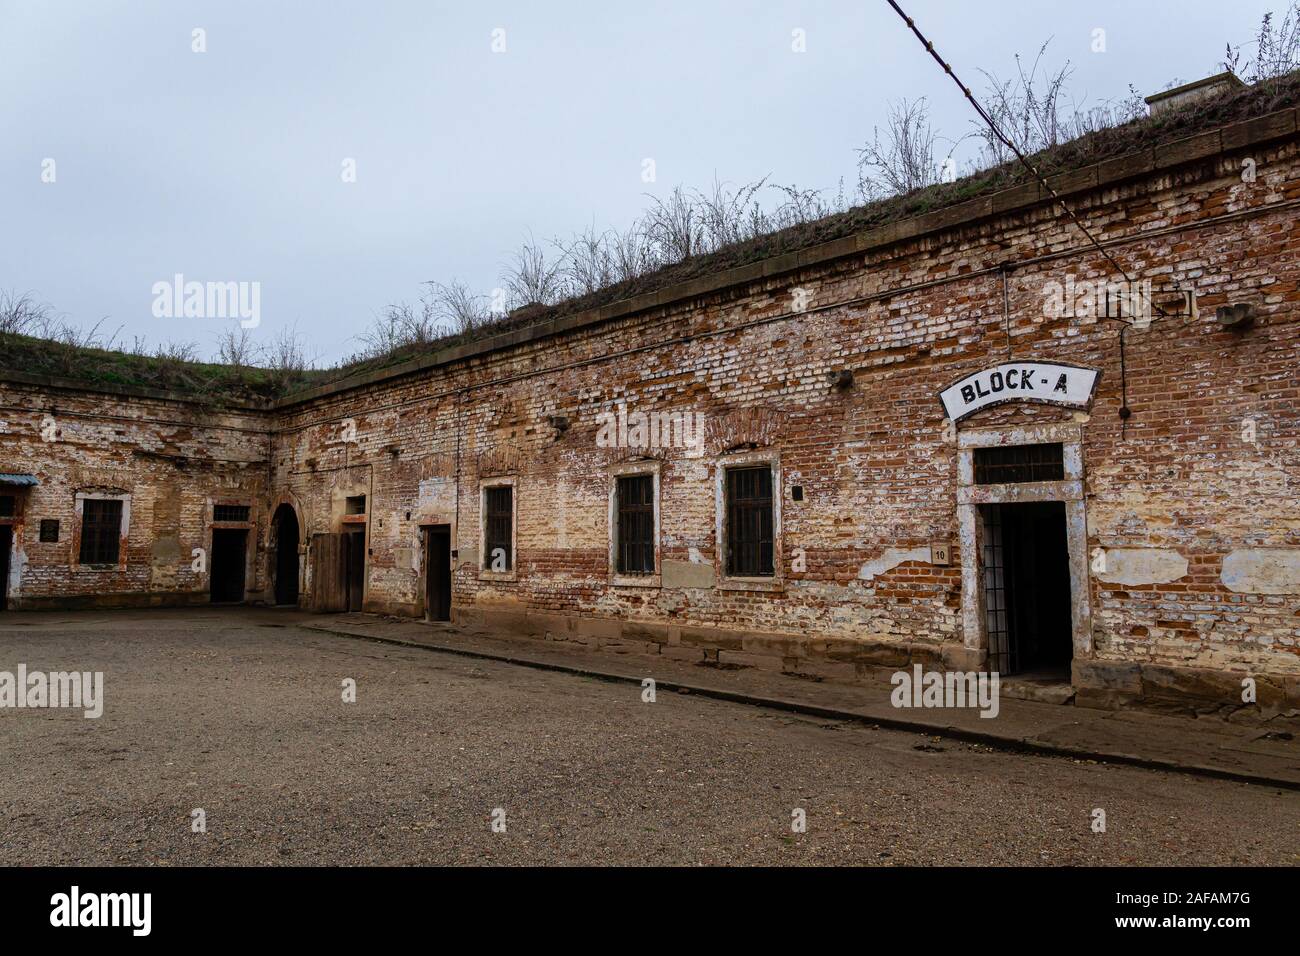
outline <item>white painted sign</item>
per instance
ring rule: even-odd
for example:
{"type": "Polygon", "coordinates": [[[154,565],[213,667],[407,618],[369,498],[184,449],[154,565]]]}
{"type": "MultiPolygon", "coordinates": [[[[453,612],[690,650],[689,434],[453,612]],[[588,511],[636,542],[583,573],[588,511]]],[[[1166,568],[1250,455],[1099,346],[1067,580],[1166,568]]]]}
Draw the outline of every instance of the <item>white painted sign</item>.
{"type": "Polygon", "coordinates": [[[1012,401],[1044,403],[1083,408],[1090,404],[1099,374],[1098,370],[1051,362],[1008,362],[968,375],[943,390],[940,398],[949,419],[955,422],[981,409],[1012,401]]]}

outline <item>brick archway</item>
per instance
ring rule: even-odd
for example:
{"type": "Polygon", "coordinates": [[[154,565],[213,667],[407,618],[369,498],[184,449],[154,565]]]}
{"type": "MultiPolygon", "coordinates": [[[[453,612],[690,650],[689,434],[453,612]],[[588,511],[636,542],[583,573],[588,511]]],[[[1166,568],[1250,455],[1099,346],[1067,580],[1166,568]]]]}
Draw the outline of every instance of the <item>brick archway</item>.
{"type": "Polygon", "coordinates": [[[303,588],[303,545],[306,539],[306,526],[297,499],[290,493],[283,493],[272,502],[269,509],[271,517],[267,524],[267,541],[269,594],[272,604],[294,606],[299,605],[303,588]]]}

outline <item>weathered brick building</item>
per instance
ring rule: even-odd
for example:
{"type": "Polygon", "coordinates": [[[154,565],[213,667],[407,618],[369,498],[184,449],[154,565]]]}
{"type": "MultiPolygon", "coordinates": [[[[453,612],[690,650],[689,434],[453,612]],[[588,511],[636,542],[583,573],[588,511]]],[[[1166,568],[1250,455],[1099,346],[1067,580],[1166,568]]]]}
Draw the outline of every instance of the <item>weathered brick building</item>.
{"type": "Polygon", "coordinates": [[[1052,183],[1140,287],[1121,286],[1113,265],[1031,184],[607,306],[429,355],[405,365],[297,394],[270,407],[206,407],[177,395],[98,391],[9,372],[0,383],[0,523],[8,529],[7,604],[16,608],[250,600],[491,622],[540,637],[648,641],[671,653],[850,675],[868,666],[918,663],[1072,679],[1081,704],[1185,698],[1239,705],[1243,676],[1256,678],[1261,707],[1300,707],[1300,388],[1297,384],[1300,137],[1291,109],[1057,176],[1052,183]]]}

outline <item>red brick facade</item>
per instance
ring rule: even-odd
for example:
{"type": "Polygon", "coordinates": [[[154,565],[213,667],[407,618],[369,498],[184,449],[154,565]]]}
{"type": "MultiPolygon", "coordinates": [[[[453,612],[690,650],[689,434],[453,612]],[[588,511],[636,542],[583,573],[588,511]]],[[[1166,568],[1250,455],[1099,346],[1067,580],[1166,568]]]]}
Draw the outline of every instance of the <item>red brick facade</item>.
{"type": "MultiPolygon", "coordinates": [[[[267,420],[262,411],[207,413],[190,403],[158,397],[101,394],[20,382],[21,375],[10,372],[0,384],[0,472],[34,474],[40,483],[32,488],[0,487],[0,495],[13,495],[16,504],[8,590],[10,606],[25,608],[162,604],[207,601],[207,576],[194,570],[194,548],[208,548],[216,503],[249,504],[252,528],[267,497],[267,420]],[[117,562],[85,565],[80,562],[82,504],[86,497],[122,500],[122,536],[117,562]],[[57,541],[40,541],[40,521],[58,521],[57,541]]],[[[250,590],[262,587],[254,553],[250,551],[250,590]]]]}
{"type": "Polygon", "coordinates": [[[34,472],[42,483],[23,495],[20,553],[8,589],[14,605],[38,607],[86,594],[147,600],[202,599],[208,582],[190,569],[192,548],[207,547],[214,499],[253,503],[249,597],[270,599],[274,508],[289,502],[303,524],[302,604],[314,601],[318,538],[364,522],[367,539],[364,608],[409,616],[425,613],[424,527],[453,526],[455,616],[484,617],[537,635],[642,638],[677,653],[781,657],[787,667],[840,669],[918,661],[977,668],[987,664],[979,559],[981,502],[1047,495],[1066,501],[1071,538],[1074,682],[1083,700],[1239,695],[1242,676],[1257,678],[1261,703],[1295,706],[1300,690],[1300,389],[1297,383],[1300,154],[1291,110],[1062,177],[1056,185],[1134,279],[1149,280],[1165,316],[1124,332],[1083,285],[1121,278],[1071,223],[1026,187],[535,329],[453,350],[387,376],[320,390],[264,410],[209,412],[179,400],[81,394],[10,381],[1,387],[3,471],[34,472]],[[1101,371],[1090,408],[1010,402],[950,424],[937,394],[958,378],[1001,362],[1056,361],[1101,371]],[[721,468],[745,464],[773,469],[774,574],[760,582],[727,575],[721,468]],[[611,488],[618,474],[653,472],[658,496],[654,573],[638,580],[613,573],[611,488]],[[103,485],[131,493],[131,524],[120,569],[88,572],[75,567],[74,493],[103,485]],[[1066,475],[1051,488],[987,490],[962,474],[974,446],[1044,439],[1065,447],[1066,475]],[[485,571],[479,508],[484,485],[513,485],[515,555],[510,572],[485,571]],[[619,447],[620,429],[653,412],[664,417],[668,448],[619,447]],[[1218,306],[1250,304],[1254,322],[1227,330],[1215,319],[1218,306]],[[36,544],[36,519],[56,517],[69,528],[57,546],[36,544]],[[57,441],[40,440],[40,419],[49,408],[65,430],[57,441]],[[346,498],[363,495],[366,516],[347,518],[346,498]],[[948,565],[931,562],[932,546],[949,549],[948,565]],[[1060,289],[1076,293],[1060,315],[1060,289]]]}

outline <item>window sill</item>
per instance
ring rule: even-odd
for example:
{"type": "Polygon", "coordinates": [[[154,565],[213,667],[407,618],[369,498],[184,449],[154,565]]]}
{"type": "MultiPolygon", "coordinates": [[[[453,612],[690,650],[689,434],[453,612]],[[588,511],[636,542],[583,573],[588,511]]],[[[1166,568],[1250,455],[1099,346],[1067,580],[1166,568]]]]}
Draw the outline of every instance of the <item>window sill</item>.
{"type": "Polygon", "coordinates": [[[514,582],[518,580],[517,571],[513,570],[505,572],[496,572],[488,570],[480,570],[478,574],[478,580],[482,582],[514,582]]]}
{"type": "Polygon", "coordinates": [[[784,581],[773,577],[728,577],[724,576],[719,578],[716,587],[721,590],[751,591],[760,592],[781,592],[785,590],[784,581]]]}
{"type": "Polygon", "coordinates": [[[610,576],[610,583],[611,587],[628,588],[662,588],[661,574],[630,575],[624,574],[615,574],[610,576]]]}

